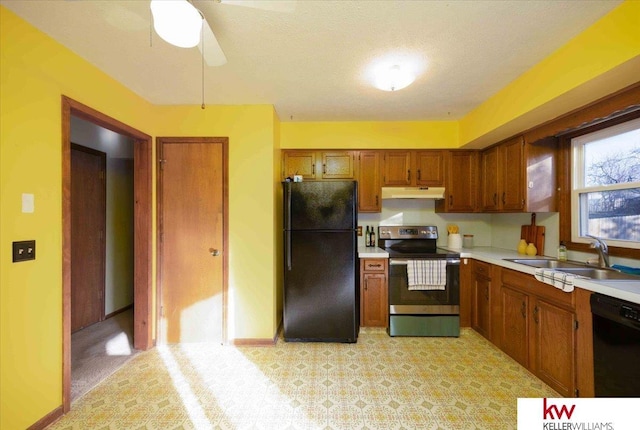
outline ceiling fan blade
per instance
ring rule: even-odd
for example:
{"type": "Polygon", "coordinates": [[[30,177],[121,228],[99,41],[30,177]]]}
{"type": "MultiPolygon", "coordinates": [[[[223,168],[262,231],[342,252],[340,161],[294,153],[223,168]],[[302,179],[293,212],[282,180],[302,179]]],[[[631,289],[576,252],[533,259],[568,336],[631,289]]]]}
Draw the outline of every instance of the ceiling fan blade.
{"type": "Polygon", "coordinates": [[[265,10],[280,12],[293,12],[296,8],[296,0],[219,0],[219,2],[223,4],[241,6],[265,10]]]}
{"type": "Polygon", "coordinates": [[[213,32],[206,19],[203,19],[202,32],[202,41],[197,45],[203,55],[207,65],[212,67],[224,65],[227,61],[226,57],[213,32]],[[204,43],[204,49],[203,46],[203,41],[204,43]]]}

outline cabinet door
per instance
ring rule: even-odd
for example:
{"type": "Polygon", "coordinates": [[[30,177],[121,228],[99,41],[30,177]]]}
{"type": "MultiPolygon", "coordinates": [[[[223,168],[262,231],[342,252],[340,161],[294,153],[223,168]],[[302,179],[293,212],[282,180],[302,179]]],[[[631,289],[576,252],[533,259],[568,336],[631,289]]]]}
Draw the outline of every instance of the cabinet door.
{"type": "Polygon", "coordinates": [[[533,312],[534,329],[534,346],[533,371],[537,376],[562,395],[566,397],[571,397],[575,395],[575,364],[576,360],[575,351],[576,342],[575,325],[575,313],[561,308],[539,298],[535,300],[533,312]]]}
{"type": "Polygon", "coordinates": [[[519,211],[524,209],[525,199],[524,200],[525,180],[524,153],[524,142],[521,136],[500,146],[502,160],[501,167],[502,175],[500,183],[501,189],[500,202],[502,211],[519,211]]]}
{"type": "Polygon", "coordinates": [[[302,175],[304,180],[316,180],[316,151],[285,151],[283,157],[283,179],[287,177],[293,177],[293,175],[302,175]]]}
{"type": "Polygon", "coordinates": [[[476,274],[474,278],[474,283],[472,303],[472,327],[481,334],[488,339],[490,339],[490,293],[491,281],[489,278],[476,274]]]}
{"type": "Polygon", "coordinates": [[[448,180],[446,184],[447,191],[446,202],[447,212],[474,212],[476,205],[476,196],[477,190],[476,186],[477,166],[476,152],[472,151],[451,151],[449,154],[449,162],[447,174],[448,180]]]}
{"type": "Polygon", "coordinates": [[[418,151],[416,154],[416,185],[421,186],[444,186],[444,151],[418,151]]]}
{"type": "Polygon", "coordinates": [[[365,273],[362,282],[362,287],[361,326],[386,327],[388,314],[387,283],[387,277],[385,273],[365,273]]]}
{"type": "Polygon", "coordinates": [[[354,170],[354,153],[350,151],[337,151],[333,152],[322,152],[322,179],[355,179],[354,170]]]}
{"type": "Polygon", "coordinates": [[[499,175],[498,168],[498,147],[493,147],[486,150],[481,153],[481,189],[482,201],[481,203],[483,211],[495,211],[499,210],[499,202],[498,181],[499,175]]]}
{"type": "Polygon", "coordinates": [[[411,185],[411,151],[385,151],[384,156],[384,171],[383,182],[385,186],[407,186],[411,185]]]}
{"type": "Polygon", "coordinates": [[[358,208],[359,212],[381,212],[381,200],[380,195],[381,191],[380,180],[380,162],[381,154],[377,151],[361,151],[358,156],[358,170],[359,174],[358,187],[358,208]]]}
{"type": "Polygon", "coordinates": [[[503,285],[501,289],[501,310],[502,318],[501,327],[502,349],[505,352],[525,367],[529,367],[529,327],[528,320],[529,296],[519,291],[510,288],[503,285]]]}

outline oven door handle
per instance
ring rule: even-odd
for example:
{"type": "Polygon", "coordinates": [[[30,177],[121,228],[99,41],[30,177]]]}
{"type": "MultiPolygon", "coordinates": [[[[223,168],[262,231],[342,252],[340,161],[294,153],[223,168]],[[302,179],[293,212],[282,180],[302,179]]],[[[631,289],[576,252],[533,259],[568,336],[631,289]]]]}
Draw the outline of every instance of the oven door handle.
{"type": "MultiPolygon", "coordinates": [[[[407,265],[409,261],[413,261],[410,259],[402,259],[392,258],[394,259],[389,259],[389,264],[392,265],[407,265]]],[[[447,265],[458,265],[460,264],[460,260],[461,259],[458,258],[454,259],[446,259],[447,265]]],[[[415,260],[432,260],[434,259],[425,258],[422,258],[418,259],[415,260]]]]}

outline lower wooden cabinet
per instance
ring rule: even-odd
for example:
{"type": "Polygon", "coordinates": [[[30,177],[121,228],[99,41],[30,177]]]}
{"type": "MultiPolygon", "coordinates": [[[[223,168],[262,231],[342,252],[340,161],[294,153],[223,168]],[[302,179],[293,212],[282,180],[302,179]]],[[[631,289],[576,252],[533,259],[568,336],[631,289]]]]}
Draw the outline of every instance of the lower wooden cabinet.
{"type": "Polygon", "coordinates": [[[388,327],[388,322],[389,309],[388,300],[388,259],[360,259],[360,325],[364,327],[388,327]]]}
{"type": "Polygon", "coordinates": [[[501,309],[500,338],[499,342],[501,349],[566,398],[576,396],[576,332],[575,293],[566,293],[538,281],[529,275],[507,269],[502,269],[500,292],[501,309]]]}
{"type": "Polygon", "coordinates": [[[472,286],[471,324],[474,329],[485,337],[491,340],[491,265],[480,261],[474,261],[473,265],[472,286]]]}

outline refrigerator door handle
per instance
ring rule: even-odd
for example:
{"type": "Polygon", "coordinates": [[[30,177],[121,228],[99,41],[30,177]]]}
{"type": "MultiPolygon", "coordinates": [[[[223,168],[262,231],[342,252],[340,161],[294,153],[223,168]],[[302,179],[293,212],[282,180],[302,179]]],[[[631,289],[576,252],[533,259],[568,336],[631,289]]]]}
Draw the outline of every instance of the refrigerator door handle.
{"type": "Polygon", "coordinates": [[[285,231],[286,237],[286,242],[285,246],[287,270],[291,270],[292,265],[291,252],[291,232],[288,230],[285,231]]]}

